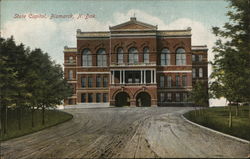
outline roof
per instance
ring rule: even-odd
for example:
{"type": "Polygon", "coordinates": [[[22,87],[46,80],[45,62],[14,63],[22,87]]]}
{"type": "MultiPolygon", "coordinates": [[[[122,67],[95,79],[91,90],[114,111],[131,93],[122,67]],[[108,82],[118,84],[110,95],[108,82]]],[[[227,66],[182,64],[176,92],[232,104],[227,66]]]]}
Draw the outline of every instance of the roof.
{"type": "Polygon", "coordinates": [[[67,52],[77,52],[77,48],[71,48],[67,46],[65,46],[64,49],[64,53],[67,52]]]}
{"type": "Polygon", "coordinates": [[[87,32],[83,32],[79,29],[77,29],[77,38],[88,38],[86,39],[104,38],[128,36],[149,36],[168,37],[190,37],[191,35],[191,29],[190,27],[184,30],[157,30],[157,25],[153,25],[138,21],[135,17],[131,17],[130,20],[124,23],[109,27],[110,31],[101,31],[87,32]]]}
{"type": "Polygon", "coordinates": [[[97,32],[80,32],[82,31],[78,29],[77,32],[77,37],[81,37],[94,38],[98,38],[102,37],[105,38],[109,38],[110,36],[110,32],[101,31],[97,32]]]}
{"type": "Polygon", "coordinates": [[[157,24],[156,26],[152,25],[142,22],[136,20],[136,17],[131,17],[130,20],[124,23],[111,27],[109,27],[110,31],[121,31],[125,30],[123,31],[132,30],[157,30],[157,24]]]}
{"type": "Polygon", "coordinates": [[[191,29],[186,29],[188,30],[161,30],[157,31],[157,36],[191,36],[191,29]]]}
{"type": "Polygon", "coordinates": [[[208,50],[207,45],[194,45],[194,47],[193,45],[191,49],[194,50],[208,50]]]}

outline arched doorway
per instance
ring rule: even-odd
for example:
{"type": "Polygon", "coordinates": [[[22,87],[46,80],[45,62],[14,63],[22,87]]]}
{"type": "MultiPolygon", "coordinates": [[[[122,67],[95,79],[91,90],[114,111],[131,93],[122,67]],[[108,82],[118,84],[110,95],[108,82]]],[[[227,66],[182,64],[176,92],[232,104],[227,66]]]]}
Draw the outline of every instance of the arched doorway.
{"type": "Polygon", "coordinates": [[[136,106],[140,106],[145,107],[151,106],[151,96],[146,92],[141,92],[137,95],[136,100],[136,106]]]}
{"type": "Polygon", "coordinates": [[[122,106],[130,106],[130,101],[129,103],[130,98],[128,94],[125,92],[119,92],[115,97],[115,106],[121,107],[122,106]]]}

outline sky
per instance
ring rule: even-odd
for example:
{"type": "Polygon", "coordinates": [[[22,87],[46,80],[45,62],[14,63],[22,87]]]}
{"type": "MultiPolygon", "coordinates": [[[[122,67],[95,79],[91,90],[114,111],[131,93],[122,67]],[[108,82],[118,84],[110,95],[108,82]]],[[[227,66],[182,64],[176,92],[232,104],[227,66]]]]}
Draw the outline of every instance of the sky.
{"type": "MultiPolygon", "coordinates": [[[[179,29],[185,29],[188,27],[192,27],[192,45],[207,45],[209,50],[208,54],[208,58],[211,62],[213,58],[212,48],[216,39],[210,30],[214,26],[221,26],[229,20],[226,15],[228,3],[223,0],[136,0],[88,0],[4,0],[0,1],[0,26],[1,36],[7,38],[13,35],[16,42],[19,43],[21,42],[32,49],[36,48],[40,48],[46,52],[58,63],[63,64],[63,52],[64,46],[72,47],[76,47],[76,30],[80,29],[83,31],[108,31],[109,27],[128,21],[130,17],[135,16],[140,21],[154,25],[158,25],[158,30],[179,29]],[[65,17],[56,18],[52,18],[52,15],[62,15],[65,17]],[[71,14],[73,17],[68,18],[71,14]]],[[[224,105],[226,100],[211,100],[209,105],[224,105]]],[[[209,66],[209,75],[211,72],[211,66],[209,66]]]]}

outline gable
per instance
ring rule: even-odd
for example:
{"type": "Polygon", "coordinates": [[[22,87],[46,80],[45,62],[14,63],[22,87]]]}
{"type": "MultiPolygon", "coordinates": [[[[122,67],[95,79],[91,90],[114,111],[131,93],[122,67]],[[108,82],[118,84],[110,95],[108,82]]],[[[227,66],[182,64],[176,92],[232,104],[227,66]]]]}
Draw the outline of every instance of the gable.
{"type": "Polygon", "coordinates": [[[111,27],[110,28],[111,31],[129,30],[156,30],[157,28],[157,26],[155,26],[141,22],[136,20],[136,18],[130,18],[130,21],[124,23],[111,27]]]}

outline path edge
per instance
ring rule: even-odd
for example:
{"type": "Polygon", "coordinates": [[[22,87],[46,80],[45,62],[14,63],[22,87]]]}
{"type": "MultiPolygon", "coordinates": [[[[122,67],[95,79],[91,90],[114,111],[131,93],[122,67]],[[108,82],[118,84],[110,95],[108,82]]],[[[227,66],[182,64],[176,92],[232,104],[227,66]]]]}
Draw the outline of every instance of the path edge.
{"type": "Polygon", "coordinates": [[[250,141],[243,139],[230,135],[223,133],[213,129],[209,128],[193,122],[184,117],[183,114],[181,115],[182,119],[183,119],[189,123],[196,126],[201,128],[204,129],[205,129],[212,132],[219,134],[224,136],[238,141],[246,144],[250,144],[250,141]]]}

